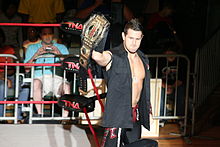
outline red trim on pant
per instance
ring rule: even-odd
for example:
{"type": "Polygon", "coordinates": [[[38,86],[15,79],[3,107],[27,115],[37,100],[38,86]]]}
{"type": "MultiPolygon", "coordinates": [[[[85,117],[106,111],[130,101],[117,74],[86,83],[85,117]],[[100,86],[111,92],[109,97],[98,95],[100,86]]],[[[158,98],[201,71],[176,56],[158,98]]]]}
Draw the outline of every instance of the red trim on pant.
{"type": "Polygon", "coordinates": [[[136,107],[132,107],[132,110],[133,122],[136,122],[137,120],[137,113],[138,105],[134,106],[136,107]]]}

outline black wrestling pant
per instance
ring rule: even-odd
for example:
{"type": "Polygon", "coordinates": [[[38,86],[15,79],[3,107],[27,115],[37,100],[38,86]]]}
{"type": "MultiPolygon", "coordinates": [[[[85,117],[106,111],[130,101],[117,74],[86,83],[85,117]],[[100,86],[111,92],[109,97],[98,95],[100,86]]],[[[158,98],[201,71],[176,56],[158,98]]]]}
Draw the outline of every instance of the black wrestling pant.
{"type": "Polygon", "coordinates": [[[140,139],[141,137],[141,127],[140,123],[137,119],[137,108],[139,107],[135,107],[134,109],[133,107],[133,128],[105,128],[103,139],[101,146],[102,147],[121,147],[125,145],[136,141],[140,139]]]}
{"type": "Polygon", "coordinates": [[[138,121],[136,122],[134,122],[134,127],[132,128],[105,128],[104,135],[101,147],[121,147],[132,142],[139,140],[141,137],[141,126],[138,121]]]}
{"type": "Polygon", "coordinates": [[[157,141],[150,139],[140,139],[141,137],[141,127],[140,123],[137,118],[138,118],[138,106],[132,108],[133,122],[133,128],[105,128],[105,130],[103,140],[101,146],[102,147],[158,147],[158,145],[157,141]]]}

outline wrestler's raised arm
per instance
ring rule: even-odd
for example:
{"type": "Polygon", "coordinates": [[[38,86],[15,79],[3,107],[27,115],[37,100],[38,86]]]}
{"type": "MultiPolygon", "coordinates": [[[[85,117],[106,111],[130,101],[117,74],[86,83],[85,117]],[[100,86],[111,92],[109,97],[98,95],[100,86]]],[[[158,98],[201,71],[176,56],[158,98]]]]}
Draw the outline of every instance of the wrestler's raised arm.
{"type": "Polygon", "coordinates": [[[109,51],[104,51],[101,53],[97,51],[93,50],[92,53],[92,59],[95,60],[98,65],[99,63],[99,65],[104,67],[108,65],[109,67],[111,65],[112,57],[112,53],[109,51]]]}

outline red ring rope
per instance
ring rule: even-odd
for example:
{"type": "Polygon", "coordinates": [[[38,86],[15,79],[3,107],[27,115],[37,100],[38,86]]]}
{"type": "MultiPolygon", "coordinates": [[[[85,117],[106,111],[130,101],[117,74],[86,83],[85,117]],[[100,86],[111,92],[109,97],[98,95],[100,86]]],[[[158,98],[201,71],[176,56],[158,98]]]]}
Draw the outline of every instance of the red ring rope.
{"type": "Polygon", "coordinates": [[[44,27],[51,26],[55,27],[59,27],[62,25],[60,24],[45,24],[31,23],[0,23],[0,26],[33,26],[44,27]]]}
{"type": "Polygon", "coordinates": [[[61,66],[61,63],[0,63],[0,65],[15,66],[61,66]]]}
{"type": "Polygon", "coordinates": [[[98,92],[98,90],[93,79],[92,72],[91,74],[91,69],[87,69],[89,70],[87,71],[89,76],[91,80],[92,86],[93,84],[94,91],[100,104],[102,112],[104,112],[104,106],[101,100],[100,96],[98,92]]]}
{"type": "Polygon", "coordinates": [[[56,101],[0,101],[0,104],[55,104],[59,102],[56,101]]]}
{"type": "Polygon", "coordinates": [[[97,136],[95,131],[93,127],[92,126],[91,122],[88,115],[86,108],[83,108],[83,110],[84,112],[89,125],[90,130],[92,133],[97,146],[98,147],[100,147],[100,144],[99,144],[97,136]]]}

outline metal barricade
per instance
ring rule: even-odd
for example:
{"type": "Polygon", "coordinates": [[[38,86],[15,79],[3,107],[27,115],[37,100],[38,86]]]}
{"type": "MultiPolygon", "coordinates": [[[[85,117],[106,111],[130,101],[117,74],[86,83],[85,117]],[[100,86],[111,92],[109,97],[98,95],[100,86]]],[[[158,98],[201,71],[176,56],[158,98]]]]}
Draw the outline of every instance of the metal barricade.
{"type": "MultiPolygon", "coordinates": [[[[18,104],[11,105],[10,103],[7,103],[9,98],[13,99],[16,101],[18,101],[18,93],[19,87],[15,85],[19,85],[19,66],[15,67],[15,73],[12,75],[8,76],[8,72],[9,66],[7,65],[0,65],[3,71],[0,72],[3,72],[4,77],[5,78],[1,79],[1,90],[0,92],[3,97],[1,97],[4,103],[0,103],[1,106],[0,107],[2,107],[3,111],[1,112],[3,116],[0,116],[0,120],[11,120],[17,123],[17,114],[18,104]],[[14,110],[11,109],[10,115],[8,116],[6,116],[7,112],[6,113],[7,107],[8,106],[14,107],[14,110]],[[10,88],[8,88],[8,80],[11,80],[12,82],[12,87],[10,88]]],[[[18,63],[17,57],[13,55],[9,54],[0,54],[0,58],[4,58],[5,59],[5,63],[9,63],[14,62],[18,63]],[[11,60],[10,62],[8,61],[11,60]]]]}
{"type": "MultiPolygon", "coordinates": [[[[41,116],[33,115],[34,114],[33,110],[34,110],[34,103],[32,103],[30,104],[29,123],[33,123],[33,121],[42,120],[61,120],[70,119],[70,117],[64,117],[64,109],[57,106],[56,104],[61,95],[57,96],[55,96],[54,92],[52,92],[44,96],[43,94],[42,97],[42,102],[36,103],[35,104],[40,104],[42,109],[42,114],[41,116]],[[45,112],[46,106],[48,110],[49,109],[50,112],[45,112]],[[59,112],[56,112],[57,109],[59,111],[59,109],[62,110],[59,112]]],[[[54,90],[58,85],[55,84],[56,69],[59,68],[60,68],[60,64],[50,64],[42,63],[46,65],[42,65],[41,64],[42,72],[42,76],[43,74],[42,81],[42,94],[45,90],[45,85],[49,84],[52,85],[52,91],[54,91],[54,90]],[[51,68],[53,74],[46,77],[45,78],[45,74],[46,68],[51,68]],[[47,80],[48,77],[52,77],[52,81],[50,83],[46,83],[43,81],[47,80]]],[[[34,78],[35,72],[35,66],[32,66],[31,69],[31,74],[28,81],[31,81],[31,84],[30,101],[34,102],[33,97],[34,89],[35,89],[34,85],[34,81],[35,77],[34,78]]],[[[35,60],[42,58],[44,59],[49,58],[53,58],[55,61],[55,58],[57,58],[57,55],[46,54],[44,55],[38,56],[35,60]]],[[[66,88],[64,83],[66,83],[66,72],[64,69],[63,72],[62,84],[64,84],[63,90],[64,89],[66,88]]],[[[76,78],[74,78],[73,81],[73,92],[75,92],[76,87],[76,78]]],[[[59,55],[58,54],[59,57],[63,57],[65,56],[59,55]]],[[[72,115],[74,116],[74,111],[72,115]]],[[[72,119],[75,119],[73,116],[72,119]]],[[[39,66],[37,66],[37,67],[41,67],[39,66]]],[[[73,76],[76,77],[76,75],[73,76]]],[[[23,79],[26,80],[28,79],[23,79]]]]}
{"type": "MultiPolygon", "coordinates": [[[[183,120],[183,132],[181,132],[183,136],[186,136],[187,123],[187,119],[189,92],[189,84],[190,66],[190,62],[188,58],[184,55],[172,55],[158,54],[156,55],[146,55],[149,59],[151,75],[151,78],[160,79],[162,79],[163,82],[162,87],[161,98],[160,100],[161,102],[159,107],[160,113],[159,115],[154,115],[155,114],[153,111],[153,119],[168,120],[183,120]],[[176,86],[170,88],[170,82],[171,83],[180,80],[180,70],[183,70],[181,80],[185,80],[183,81],[184,85],[183,84],[184,88],[181,87],[181,91],[177,85],[176,83],[171,84],[176,86]],[[170,65],[168,64],[170,64],[167,59],[169,57],[175,57],[175,63],[170,65]],[[169,75],[168,72],[174,70],[176,70],[176,75],[169,75]],[[170,76],[175,76],[171,78],[175,81],[169,81],[170,76]],[[161,71],[162,69],[164,73],[168,73],[164,75],[163,76],[161,71]],[[166,66],[162,67],[161,64],[166,66]],[[185,70],[181,69],[180,68],[184,68],[184,69],[185,70]],[[183,63],[184,63],[184,67],[183,67],[183,63]],[[169,92],[173,91],[173,93],[169,92]],[[172,88],[174,89],[169,89],[172,88]]],[[[155,93],[157,92],[155,89],[155,93]]]]}
{"type": "MultiPolygon", "coordinates": [[[[7,94],[6,92],[4,97],[5,97],[4,101],[0,101],[0,104],[3,104],[5,107],[7,104],[14,105],[13,112],[13,117],[6,117],[5,114],[6,114],[4,110],[3,115],[3,117],[0,117],[0,120],[11,120],[15,121],[13,123],[17,124],[18,120],[17,116],[18,110],[18,104],[22,104],[23,108],[21,109],[28,113],[28,122],[26,122],[30,124],[34,122],[32,121],[47,120],[61,120],[70,119],[70,117],[63,117],[63,113],[64,109],[59,107],[54,107],[57,103],[57,99],[52,95],[47,96],[48,98],[52,98],[48,101],[46,101],[44,97],[41,101],[33,101],[34,83],[33,85],[34,77],[35,67],[39,66],[43,68],[42,72],[44,72],[45,68],[49,66],[53,68],[53,73],[55,74],[56,67],[60,67],[61,63],[48,64],[44,63],[40,64],[34,63],[19,63],[18,61],[15,63],[0,63],[0,66],[4,66],[6,70],[5,70],[7,75],[7,67],[10,66],[15,66],[16,68],[15,81],[16,81],[14,86],[15,90],[15,94],[11,97],[15,98],[15,101],[7,101],[7,94]],[[19,89],[21,83],[28,83],[30,86],[30,91],[29,100],[31,101],[18,101],[19,89]],[[19,73],[20,66],[31,66],[31,71],[29,77],[26,77],[24,73],[19,73]],[[34,104],[41,104],[43,112],[42,116],[38,117],[34,114],[34,104]],[[49,105],[50,112],[49,116],[44,114],[45,109],[44,111],[45,106],[43,105],[49,105]],[[61,109],[61,113],[60,115],[56,115],[55,110],[56,109],[61,109]],[[22,81],[23,82],[19,82],[19,76],[21,77],[22,81]],[[24,104],[29,106],[24,107],[24,104]]],[[[76,75],[74,74],[73,84],[73,88],[72,92],[75,92],[76,88],[76,75]]],[[[37,57],[39,58],[56,58],[56,56],[52,55],[46,55],[42,56],[37,57]]],[[[0,57],[13,57],[14,59],[18,59],[15,56],[11,55],[7,55],[1,54],[0,57]]],[[[63,77],[63,82],[66,77],[66,73],[64,70],[63,74],[64,78],[63,77]]],[[[4,82],[5,87],[5,91],[7,91],[7,82],[4,82]]],[[[58,86],[52,83],[46,83],[48,84],[52,84],[54,86],[58,86]]],[[[58,56],[61,57],[61,55],[58,56]]],[[[54,77],[54,75],[51,76],[54,77]]],[[[4,78],[7,79],[7,78],[8,77],[4,78]]],[[[74,114],[71,115],[74,116],[74,114]]],[[[74,117],[71,118],[74,119],[74,117]]]]}
{"type": "MultiPolygon", "coordinates": [[[[151,78],[151,97],[153,116],[151,121],[158,120],[166,120],[170,121],[179,120],[183,123],[181,127],[182,127],[183,131],[181,135],[186,137],[187,133],[187,122],[188,110],[189,88],[190,64],[190,60],[184,55],[169,55],[160,54],[156,55],[145,55],[149,58],[150,62],[150,71],[152,75],[151,78]],[[172,114],[168,113],[167,114],[168,110],[167,106],[168,104],[169,95],[167,91],[169,85],[167,80],[165,81],[164,88],[160,85],[161,83],[162,77],[160,77],[159,70],[161,62],[162,61],[166,60],[167,57],[174,57],[178,60],[176,60],[177,73],[175,77],[174,76],[175,80],[178,80],[179,76],[178,75],[179,68],[184,66],[184,78],[183,76],[184,82],[184,91],[182,91],[183,96],[181,107],[178,103],[178,99],[177,96],[179,95],[179,91],[175,90],[173,95],[173,110],[172,114]],[[160,101],[162,101],[162,98],[161,93],[164,92],[164,104],[163,115],[161,115],[157,112],[162,112],[161,109],[161,105],[160,101]],[[182,112],[182,114],[181,115],[177,113],[180,108],[182,112]],[[186,64],[182,65],[182,63],[183,62],[186,64]]],[[[99,124],[102,117],[101,107],[97,103],[94,111],[89,114],[92,124],[99,124]]],[[[79,120],[80,119],[82,124],[88,124],[86,121],[84,114],[80,114],[79,120]]],[[[98,84],[95,86],[100,86],[102,79],[98,79],[96,83],[98,84]]],[[[154,135],[155,132],[145,133],[149,136],[154,135]]],[[[91,86],[88,81],[86,86],[91,87],[91,86]]],[[[167,65],[169,63],[167,62],[163,63],[163,64],[167,65]]],[[[164,78],[168,80],[168,77],[164,78]]],[[[176,85],[175,89],[178,89],[176,85]]],[[[94,94],[94,90],[93,92],[90,94],[94,94]]],[[[160,128],[158,126],[156,129],[160,128]]],[[[145,132],[146,130],[142,131],[145,132]]]]}
{"type": "MultiPolygon", "coordinates": [[[[156,101],[156,94],[158,97],[158,92],[156,87],[158,87],[157,80],[161,80],[160,73],[159,68],[160,70],[160,61],[164,61],[168,57],[176,57],[176,70],[177,74],[176,75],[175,80],[178,80],[178,74],[180,66],[180,60],[183,60],[186,64],[184,72],[184,82],[185,88],[184,93],[184,102],[183,106],[184,111],[182,115],[178,115],[177,111],[179,106],[178,103],[178,97],[177,99],[178,91],[176,90],[174,91],[173,98],[173,108],[172,113],[167,114],[168,110],[167,106],[168,100],[168,95],[167,90],[169,85],[167,80],[164,81],[164,101],[163,105],[164,105],[163,111],[161,109],[160,104],[155,107],[153,104],[154,109],[153,110],[153,119],[166,120],[175,120],[180,119],[184,121],[184,126],[183,124],[184,130],[183,135],[186,135],[187,119],[188,99],[189,81],[190,65],[190,61],[186,56],[182,55],[146,55],[150,61],[150,70],[152,75],[151,78],[155,80],[152,81],[156,81],[153,85],[155,86],[154,90],[154,94],[150,96],[154,96],[156,101]],[[156,115],[156,111],[163,112],[163,114],[156,115]]],[[[45,64],[33,63],[15,63],[11,66],[16,66],[16,86],[17,91],[15,97],[18,97],[18,91],[19,83],[18,79],[19,71],[19,66],[31,66],[31,72],[30,77],[25,77],[23,74],[23,82],[30,83],[31,90],[30,91],[30,101],[26,102],[19,102],[24,104],[28,104],[30,106],[26,110],[29,114],[29,124],[33,123],[33,121],[48,120],[59,120],[70,119],[70,117],[63,117],[63,108],[56,108],[57,99],[53,95],[48,97],[53,98],[48,101],[44,99],[40,102],[33,100],[33,89],[34,91],[33,83],[35,68],[37,66],[41,66],[43,70],[48,66],[53,67],[53,73],[55,73],[56,67],[58,67],[62,64],[58,63],[52,64],[43,63],[45,64]],[[34,108],[34,104],[38,104],[36,103],[44,105],[50,105],[50,115],[42,115],[41,117],[37,117],[33,116],[34,108]],[[56,109],[62,109],[61,114],[57,115],[55,114],[56,109]]],[[[92,121],[100,121],[102,117],[102,113],[98,104],[97,104],[94,112],[89,114],[92,121]]],[[[76,74],[74,74],[72,92],[75,92],[77,86],[76,82],[77,78],[76,74]]],[[[73,113],[71,119],[86,120],[83,114],[75,117],[73,113]]],[[[17,123],[17,117],[15,113],[15,116],[11,118],[5,117],[0,118],[1,119],[10,119],[14,120],[14,123],[17,123]]],[[[98,85],[99,87],[103,80],[97,80],[98,85]]],[[[18,103],[15,103],[15,112],[17,107],[18,103]]],[[[46,55],[50,58],[54,58],[56,56],[50,56],[46,55]]],[[[66,77],[66,72],[64,71],[64,80],[66,77]]],[[[104,88],[102,92],[101,93],[105,92],[107,90],[104,88]]],[[[163,62],[163,64],[167,65],[167,62],[163,62]]],[[[46,58],[44,56],[37,58],[46,58]]],[[[164,78],[168,80],[168,77],[164,78]]],[[[105,84],[101,85],[105,87],[105,84]]],[[[51,84],[50,82],[46,84],[51,84]]],[[[89,84],[89,82],[86,83],[89,84]]],[[[176,89],[178,88],[174,87],[176,89]]],[[[90,86],[91,88],[91,83],[90,86]]],[[[161,97],[160,100],[161,102],[161,97]]]]}

